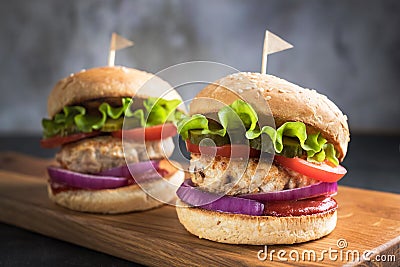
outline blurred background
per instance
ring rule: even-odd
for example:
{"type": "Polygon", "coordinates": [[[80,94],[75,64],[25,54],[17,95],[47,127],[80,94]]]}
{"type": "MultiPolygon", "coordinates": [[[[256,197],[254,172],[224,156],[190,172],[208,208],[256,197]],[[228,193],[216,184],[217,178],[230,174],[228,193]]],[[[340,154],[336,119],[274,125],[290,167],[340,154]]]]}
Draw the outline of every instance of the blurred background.
{"type": "MultiPolygon", "coordinates": [[[[377,183],[381,189],[389,191],[400,191],[399,185],[400,87],[400,5],[400,1],[358,0],[344,1],[318,0],[301,1],[293,0],[261,1],[218,0],[188,1],[170,0],[124,0],[104,1],[100,0],[70,1],[34,0],[1,1],[0,16],[0,91],[0,120],[1,150],[13,150],[51,157],[54,151],[40,149],[38,143],[41,133],[40,119],[47,116],[46,107],[47,97],[53,86],[58,80],[74,72],[106,64],[111,33],[114,31],[135,42],[135,46],[117,52],[116,64],[137,68],[155,73],[175,64],[196,60],[214,61],[229,65],[241,71],[259,71],[264,34],[266,27],[294,45],[292,49],[269,56],[268,63],[268,72],[308,88],[314,88],[329,97],[348,115],[352,138],[346,163],[356,178],[343,180],[350,185],[374,188],[377,183]],[[377,181],[377,176],[390,182],[377,181]],[[33,145],[27,145],[27,140],[32,140],[33,145]]],[[[186,90],[183,98],[190,98],[197,94],[196,90],[186,90]]]]}

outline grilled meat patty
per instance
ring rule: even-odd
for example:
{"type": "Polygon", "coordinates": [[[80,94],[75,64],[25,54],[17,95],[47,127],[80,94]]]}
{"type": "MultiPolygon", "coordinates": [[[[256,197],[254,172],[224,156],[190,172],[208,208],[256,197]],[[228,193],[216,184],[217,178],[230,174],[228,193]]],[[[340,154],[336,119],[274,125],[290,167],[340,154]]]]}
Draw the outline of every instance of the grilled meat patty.
{"type": "Polygon", "coordinates": [[[174,149],[174,146],[172,138],[167,138],[163,140],[151,141],[146,141],[144,146],[142,142],[131,142],[125,141],[123,146],[121,139],[108,136],[100,136],[97,137],[85,139],[72,143],[63,146],[61,150],[56,154],[56,159],[63,168],[74,171],[84,173],[90,173],[94,174],[99,172],[126,164],[126,162],[133,163],[155,159],[160,159],[171,156],[174,149]]]}
{"type": "Polygon", "coordinates": [[[274,163],[272,164],[254,159],[249,159],[248,162],[244,160],[215,156],[217,157],[195,154],[191,154],[190,169],[190,175],[192,182],[200,188],[208,192],[232,195],[252,193],[276,191],[301,187],[316,183],[317,181],[296,172],[288,170],[274,163]]]}

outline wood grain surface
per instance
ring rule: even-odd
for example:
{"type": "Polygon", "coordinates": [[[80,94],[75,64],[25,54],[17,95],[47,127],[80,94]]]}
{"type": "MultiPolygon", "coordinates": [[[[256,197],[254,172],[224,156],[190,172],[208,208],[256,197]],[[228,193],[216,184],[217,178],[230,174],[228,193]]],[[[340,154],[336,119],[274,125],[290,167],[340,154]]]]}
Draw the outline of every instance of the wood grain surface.
{"type": "Polygon", "coordinates": [[[339,204],[337,226],[333,233],[322,239],[301,244],[282,246],[268,246],[266,260],[258,260],[258,252],[261,258],[265,257],[265,246],[227,245],[200,239],[188,233],[178,221],[174,207],[168,206],[144,212],[116,215],[100,215],[74,212],[58,206],[48,200],[46,189],[45,166],[51,164],[52,160],[39,159],[14,153],[2,153],[0,159],[0,221],[49,236],[139,263],[152,266],[174,265],[179,266],[286,266],[300,265],[331,266],[345,265],[400,266],[399,250],[400,242],[400,195],[340,186],[338,195],[335,197],[339,204]],[[366,255],[372,260],[357,259],[355,249],[362,255],[366,250],[372,252],[366,255]],[[283,261],[278,258],[279,249],[283,251],[280,255],[288,260],[283,261]],[[380,255],[381,259],[385,256],[386,262],[377,261],[376,255],[380,255]],[[299,253],[298,262],[288,256],[296,258],[299,253]],[[312,256],[313,250],[316,254],[316,259],[312,256]]]}

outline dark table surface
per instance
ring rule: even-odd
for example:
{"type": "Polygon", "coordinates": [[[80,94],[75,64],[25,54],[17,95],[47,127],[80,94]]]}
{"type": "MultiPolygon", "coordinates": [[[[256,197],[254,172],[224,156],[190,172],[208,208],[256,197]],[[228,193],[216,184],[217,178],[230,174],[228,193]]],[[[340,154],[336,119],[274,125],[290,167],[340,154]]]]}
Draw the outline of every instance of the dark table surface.
{"type": "MultiPolygon", "coordinates": [[[[0,266],[136,266],[136,264],[108,255],[28,231],[6,224],[0,223],[0,266]]],[[[348,169],[348,174],[338,183],[342,185],[389,192],[400,193],[400,135],[387,135],[353,134],[349,147],[348,154],[343,164],[348,169]]],[[[51,158],[57,150],[44,150],[39,147],[40,136],[21,136],[9,135],[0,137],[0,151],[14,151],[40,157],[51,158]]]]}

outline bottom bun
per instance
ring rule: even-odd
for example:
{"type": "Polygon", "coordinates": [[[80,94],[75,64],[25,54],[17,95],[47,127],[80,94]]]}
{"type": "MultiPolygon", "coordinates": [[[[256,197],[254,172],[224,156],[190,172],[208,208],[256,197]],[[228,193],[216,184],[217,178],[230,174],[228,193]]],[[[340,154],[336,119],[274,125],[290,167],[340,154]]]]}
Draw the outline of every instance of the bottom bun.
{"type": "Polygon", "coordinates": [[[64,191],[54,194],[49,184],[48,187],[48,194],[50,199],[61,206],[77,211],[99,213],[110,214],[123,213],[135,211],[141,211],[151,209],[163,205],[164,203],[150,196],[156,196],[164,201],[169,202],[173,201],[176,197],[176,189],[184,181],[184,172],[175,169],[175,172],[169,177],[145,184],[147,193],[142,190],[138,185],[134,185],[113,189],[91,190],[70,190],[64,191]],[[168,179],[168,183],[164,181],[168,179]]]}
{"type": "Polygon", "coordinates": [[[189,232],[201,238],[223,243],[236,244],[262,245],[285,244],[299,243],[317,239],[329,234],[334,230],[337,220],[337,210],[333,209],[326,212],[310,215],[285,217],[263,216],[254,216],[239,214],[233,214],[207,210],[193,207],[189,207],[183,201],[177,200],[177,212],[179,220],[189,232]]]}

